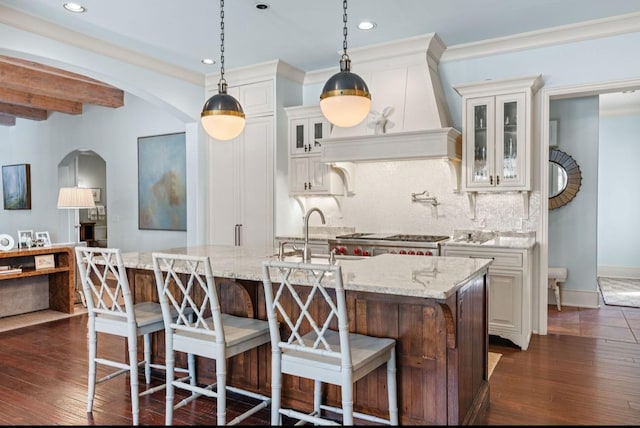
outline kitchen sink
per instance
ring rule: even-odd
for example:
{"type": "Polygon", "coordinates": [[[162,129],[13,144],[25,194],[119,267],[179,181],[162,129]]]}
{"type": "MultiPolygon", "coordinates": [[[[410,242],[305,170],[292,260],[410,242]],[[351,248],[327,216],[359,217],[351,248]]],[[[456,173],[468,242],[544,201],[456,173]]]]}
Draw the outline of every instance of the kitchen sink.
{"type": "Polygon", "coordinates": [[[498,236],[498,233],[494,231],[463,231],[454,233],[454,239],[452,239],[452,242],[459,243],[466,243],[472,245],[481,245],[487,242],[492,240],[498,236]]]}
{"type": "MultiPolygon", "coordinates": [[[[313,264],[329,264],[329,257],[327,256],[312,256],[309,262],[313,264]]],[[[303,261],[301,255],[294,255],[290,256],[285,256],[282,261],[289,262],[293,262],[298,263],[303,261]]],[[[337,265],[339,261],[336,257],[336,263],[337,265]]]]}
{"type": "MultiPolygon", "coordinates": [[[[329,264],[329,255],[319,254],[321,255],[312,255],[309,262],[313,264],[329,264]]],[[[302,255],[298,254],[290,254],[285,254],[282,260],[286,262],[301,263],[302,261],[302,255]]],[[[335,264],[340,264],[340,261],[345,260],[362,260],[366,258],[359,256],[339,255],[335,255],[335,264]]],[[[278,258],[278,254],[275,254],[271,257],[278,258]]]]}
{"type": "Polygon", "coordinates": [[[483,238],[469,239],[466,237],[461,237],[453,240],[453,242],[460,243],[465,243],[479,245],[483,244],[488,241],[492,239],[493,239],[493,237],[489,237],[482,239],[483,238]]]}

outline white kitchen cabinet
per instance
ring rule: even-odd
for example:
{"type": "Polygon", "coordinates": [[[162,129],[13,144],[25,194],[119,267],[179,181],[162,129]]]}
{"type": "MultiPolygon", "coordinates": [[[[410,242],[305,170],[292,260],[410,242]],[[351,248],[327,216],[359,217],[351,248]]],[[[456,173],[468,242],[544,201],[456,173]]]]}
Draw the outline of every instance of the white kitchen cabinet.
{"type": "Polygon", "coordinates": [[[297,155],[320,154],[320,149],[321,145],[318,140],[329,137],[330,131],[330,123],[323,116],[318,106],[299,106],[295,107],[290,107],[285,109],[289,120],[289,139],[290,155],[297,155]]]}
{"type": "Polygon", "coordinates": [[[523,350],[527,350],[532,332],[531,309],[532,305],[532,249],[496,248],[490,248],[478,246],[457,246],[450,244],[444,244],[443,251],[444,256],[480,258],[494,259],[488,270],[489,298],[488,323],[489,335],[495,335],[510,340],[523,350]]]}
{"type": "MultiPolygon", "coordinates": [[[[269,80],[264,81],[228,87],[227,93],[237,99],[240,102],[246,117],[254,117],[273,114],[274,106],[274,98],[273,82],[269,80]]],[[[217,94],[217,87],[215,92],[217,94]]]]}
{"type": "Polygon", "coordinates": [[[289,123],[289,193],[293,195],[327,195],[344,194],[344,184],[338,172],[332,169],[330,165],[321,160],[320,142],[318,140],[329,137],[330,125],[321,112],[319,106],[298,106],[285,108],[289,123]]]}
{"type": "Polygon", "coordinates": [[[274,233],[273,228],[274,162],[274,149],[273,116],[248,118],[244,130],[238,138],[228,141],[210,140],[209,161],[209,196],[210,212],[209,231],[211,244],[238,245],[272,245],[274,233]]]}
{"type": "Polygon", "coordinates": [[[290,194],[303,195],[342,194],[343,188],[342,180],[336,172],[332,171],[330,165],[321,161],[320,155],[310,155],[312,156],[291,157],[289,163],[289,185],[290,194]]]}
{"type": "Polygon", "coordinates": [[[543,83],[540,75],[520,78],[484,81],[457,85],[453,88],[462,96],[463,114],[463,143],[462,190],[467,192],[516,191],[531,191],[531,169],[532,125],[534,113],[533,103],[534,95],[543,83]]]}

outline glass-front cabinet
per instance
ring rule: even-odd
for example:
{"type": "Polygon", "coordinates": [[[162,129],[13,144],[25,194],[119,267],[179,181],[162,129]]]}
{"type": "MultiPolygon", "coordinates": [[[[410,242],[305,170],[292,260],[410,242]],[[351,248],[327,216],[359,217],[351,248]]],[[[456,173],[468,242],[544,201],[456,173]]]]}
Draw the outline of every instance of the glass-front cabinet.
{"type": "Polygon", "coordinates": [[[290,155],[319,154],[321,145],[318,140],[329,137],[329,132],[330,124],[321,114],[310,117],[298,118],[291,118],[289,134],[291,139],[290,142],[290,155]]]}
{"type": "Polygon", "coordinates": [[[458,85],[454,87],[463,97],[463,161],[462,170],[463,174],[462,185],[464,191],[508,191],[512,190],[527,191],[531,190],[531,169],[530,165],[531,139],[533,112],[532,102],[534,93],[541,85],[541,76],[534,76],[529,78],[488,81],[458,85]]]}
{"type": "Polygon", "coordinates": [[[342,179],[330,165],[321,161],[321,145],[319,140],[330,136],[330,124],[322,115],[319,105],[312,106],[297,106],[284,108],[287,114],[289,126],[289,194],[294,196],[307,195],[325,195],[342,194],[344,190],[342,179]]]}
{"type": "Polygon", "coordinates": [[[523,158],[525,150],[519,150],[519,142],[524,142],[525,138],[525,99],[524,94],[512,94],[493,97],[485,97],[469,100],[468,106],[469,110],[467,128],[474,130],[468,136],[468,142],[469,148],[466,161],[467,175],[467,187],[520,187],[524,185],[524,165],[523,158]]]}

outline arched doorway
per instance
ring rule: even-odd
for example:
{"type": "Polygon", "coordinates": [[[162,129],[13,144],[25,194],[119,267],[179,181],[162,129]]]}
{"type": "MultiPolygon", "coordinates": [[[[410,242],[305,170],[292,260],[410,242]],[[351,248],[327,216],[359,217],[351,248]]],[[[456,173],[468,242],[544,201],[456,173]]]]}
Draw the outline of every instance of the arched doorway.
{"type": "Polygon", "coordinates": [[[94,200],[96,205],[96,209],[81,209],[66,213],[62,212],[59,225],[61,236],[68,236],[69,242],[87,242],[87,245],[107,247],[107,195],[106,162],[101,156],[91,150],[74,150],[65,156],[58,165],[59,187],[68,187],[75,186],[94,189],[94,200]]]}

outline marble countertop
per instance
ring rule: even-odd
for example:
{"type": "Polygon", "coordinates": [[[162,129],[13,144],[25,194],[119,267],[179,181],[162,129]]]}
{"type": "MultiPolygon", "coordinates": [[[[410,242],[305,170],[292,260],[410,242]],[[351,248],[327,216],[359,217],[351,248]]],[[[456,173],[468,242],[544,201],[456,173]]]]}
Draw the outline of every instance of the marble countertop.
{"type": "Polygon", "coordinates": [[[448,246],[480,248],[496,248],[519,249],[529,249],[534,247],[536,243],[535,236],[535,232],[502,232],[480,231],[455,231],[453,237],[448,241],[444,242],[444,245],[448,246]],[[468,240],[466,237],[468,233],[472,233],[472,239],[468,240]]]}
{"type": "MultiPolygon", "coordinates": [[[[344,287],[348,290],[424,298],[445,299],[451,295],[468,280],[486,270],[491,263],[491,259],[448,257],[433,257],[384,254],[378,256],[359,259],[340,259],[336,262],[342,267],[344,287]]],[[[268,246],[264,248],[227,246],[199,246],[169,249],[160,251],[165,253],[190,254],[210,257],[214,276],[243,280],[262,281],[262,261],[276,258],[277,250],[268,246]]],[[[122,254],[124,263],[127,268],[153,270],[153,266],[151,252],[128,252],[122,254]]],[[[305,284],[302,279],[299,284],[305,284]]]]}

